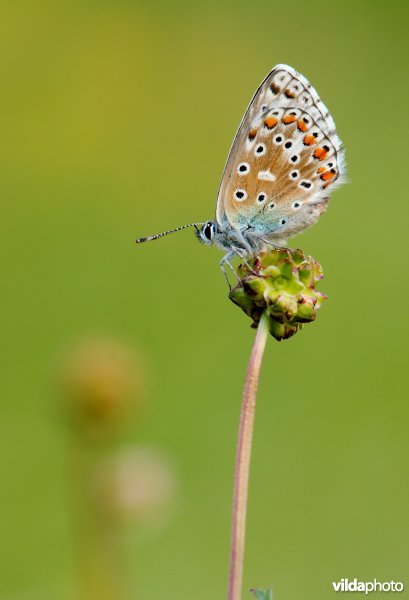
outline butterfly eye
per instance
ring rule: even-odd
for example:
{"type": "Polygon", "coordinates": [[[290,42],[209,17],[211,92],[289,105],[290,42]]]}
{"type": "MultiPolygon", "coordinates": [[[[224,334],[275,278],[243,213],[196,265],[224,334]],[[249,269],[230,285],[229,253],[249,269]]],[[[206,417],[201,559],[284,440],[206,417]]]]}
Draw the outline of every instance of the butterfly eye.
{"type": "Polygon", "coordinates": [[[280,135],[276,135],[273,140],[275,144],[279,145],[283,143],[283,137],[280,135]]]}
{"type": "Polygon", "coordinates": [[[260,193],[257,197],[257,199],[259,202],[263,202],[265,200],[266,196],[264,193],[260,193]]]}
{"type": "Polygon", "coordinates": [[[266,146],[264,144],[260,144],[256,147],[255,152],[255,153],[257,156],[261,156],[265,154],[266,150],[266,146]]]}
{"type": "Polygon", "coordinates": [[[234,192],[234,196],[236,200],[242,201],[246,200],[247,196],[247,195],[246,191],[242,189],[239,189],[234,192]]]}
{"type": "Polygon", "coordinates": [[[204,227],[203,229],[203,233],[206,238],[210,241],[212,240],[213,234],[213,224],[210,222],[208,222],[204,227]]]}
{"type": "Polygon", "coordinates": [[[248,163],[240,163],[240,164],[238,167],[238,173],[244,175],[242,174],[246,174],[250,171],[250,167],[248,163]]]}
{"type": "Polygon", "coordinates": [[[290,173],[289,177],[294,180],[298,178],[299,174],[299,171],[298,170],[294,170],[290,173]]]}

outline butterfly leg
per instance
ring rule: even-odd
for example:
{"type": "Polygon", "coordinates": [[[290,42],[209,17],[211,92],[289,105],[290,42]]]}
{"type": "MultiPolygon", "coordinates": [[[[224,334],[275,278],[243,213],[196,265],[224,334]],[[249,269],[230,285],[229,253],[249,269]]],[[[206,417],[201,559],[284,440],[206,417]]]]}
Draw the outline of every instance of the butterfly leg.
{"type": "Polygon", "coordinates": [[[230,251],[222,258],[219,264],[220,267],[226,280],[230,290],[232,289],[227,273],[224,267],[225,264],[229,267],[234,274],[238,281],[239,282],[241,281],[234,268],[229,261],[233,257],[234,257],[236,253],[234,251],[230,251]]]}
{"type": "Polygon", "coordinates": [[[256,237],[267,245],[270,246],[275,249],[280,250],[288,250],[292,254],[293,250],[285,245],[275,243],[268,239],[261,236],[256,236],[256,237]]]}
{"type": "Polygon", "coordinates": [[[293,254],[294,250],[291,248],[285,245],[281,245],[275,244],[270,241],[266,240],[262,240],[267,244],[271,245],[274,249],[279,250],[285,250],[289,252],[291,254],[293,254]]]}
{"type": "Polygon", "coordinates": [[[252,274],[256,275],[258,274],[245,258],[246,253],[245,252],[245,251],[241,249],[234,246],[231,246],[233,252],[241,259],[248,269],[252,274]]]}
{"type": "Polygon", "coordinates": [[[273,242],[264,238],[260,238],[263,242],[275,249],[280,249],[281,247],[280,245],[276,244],[273,242]]]}
{"type": "Polygon", "coordinates": [[[232,245],[231,248],[233,253],[239,257],[244,263],[251,272],[253,270],[245,258],[245,253],[241,249],[237,247],[232,245]]]}

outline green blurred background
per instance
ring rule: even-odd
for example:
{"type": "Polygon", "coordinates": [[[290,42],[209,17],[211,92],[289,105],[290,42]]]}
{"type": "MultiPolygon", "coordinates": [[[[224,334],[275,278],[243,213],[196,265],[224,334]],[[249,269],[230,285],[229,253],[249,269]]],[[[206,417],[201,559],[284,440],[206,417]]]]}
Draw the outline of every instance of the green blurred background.
{"type": "Polygon", "coordinates": [[[2,212],[1,253],[3,260],[0,451],[1,471],[0,596],[3,600],[76,599],[76,549],[70,498],[73,492],[67,470],[73,438],[61,415],[55,376],[61,351],[69,342],[95,334],[111,336],[137,349],[148,366],[145,414],[128,422],[127,440],[158,446],[174,461],[178,492],[172,513],[160,527],[130,536],[128,547],[134,599],[206,600],[226,597],[233,467],[242,384],[254,333],[244,315],[227,300],[225,284],[218,267],[220,252],[199,246],[190,230],[138,248],[133,238],[212,216],[219,182],[230,143],[253,91],[274,63],[291,64],[309,78],[331,110],[346,148],[350,183],[334,194],[328,212],[317,225],[293,242],[322,262],[326,276],[320,288],[330,295],[316,322],[285,343],[269,340],[260,387],[251,480],[244,588],[274,586],[276,600],[332,598],[332,582],[343,577],[403,581],[407,587],[400,597],[409,597],[409,523],[407,361],[408,314],[406,153],[408,134],[408,4],[402,1],[283,2],[91,1],[80,2],[3,2],[0,21],[1,121],[0,171],[2,212]]]}

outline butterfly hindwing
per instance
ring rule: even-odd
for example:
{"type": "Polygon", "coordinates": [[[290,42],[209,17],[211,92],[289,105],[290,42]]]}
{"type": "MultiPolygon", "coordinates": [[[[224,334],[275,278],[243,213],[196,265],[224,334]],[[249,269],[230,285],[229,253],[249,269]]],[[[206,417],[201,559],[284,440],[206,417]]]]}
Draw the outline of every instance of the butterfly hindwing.
{"type": "Polygon", "coordinates": [[[335,124],[316,92],[305,78],[290,67],[278,64],[270,73],[256,92],[239,128],[227,161],[219,192],[216,217],[219,225],[239,230],[250,225],[254,231],[267,236],[271,234],[284,237],[294,234],[315,222],[326,207],[329,192],[328,187],[334,184],[343,173],[343,156],[342,145],[335,131],[335,124]]]}

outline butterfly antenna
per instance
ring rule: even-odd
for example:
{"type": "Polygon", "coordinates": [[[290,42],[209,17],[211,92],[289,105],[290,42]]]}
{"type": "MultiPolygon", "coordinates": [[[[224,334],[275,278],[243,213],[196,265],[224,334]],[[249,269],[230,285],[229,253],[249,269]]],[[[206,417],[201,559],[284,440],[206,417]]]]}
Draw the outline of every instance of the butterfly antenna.
{"type": "Polygon", "coordinates": [[[169,234],[174,233],[193,226],[197,229],[197,225],[202,225],[205,223],[193,223],[185,225],[184,225],[174,229],[150,236],[136,239],[136,243],[140,243],[154,240],[160,238],[169,234]]]}

